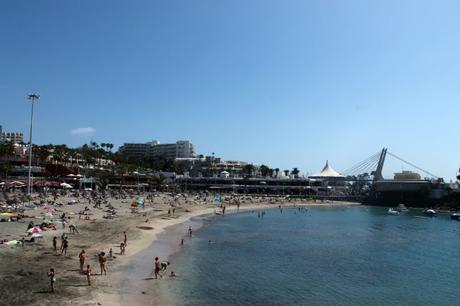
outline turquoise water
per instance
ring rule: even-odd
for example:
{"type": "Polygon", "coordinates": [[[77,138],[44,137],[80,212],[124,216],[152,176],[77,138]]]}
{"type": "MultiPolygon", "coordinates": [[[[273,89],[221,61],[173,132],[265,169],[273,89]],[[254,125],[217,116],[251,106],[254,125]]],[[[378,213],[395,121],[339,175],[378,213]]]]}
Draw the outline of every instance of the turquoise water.
{"type": "Polygon", "coordinates": [[[431,218],[421,218],[421,211],[414,211],[398,216],[387,215],[385,208],[361,207],[325,207],[309,208],[305,214],[294,208],[284,208],[282,213],[277,209],[266,210],[265,218],[258,218],[258,212],[249,212],[206,219],[204,227],[195,233],[192,239],[186,239],[183,250],[172,257],[172,268],[179,277],[163,283],[172,294],[174,305],[460,305],[460,222],[450,220],[447,214],[431,218]]]}

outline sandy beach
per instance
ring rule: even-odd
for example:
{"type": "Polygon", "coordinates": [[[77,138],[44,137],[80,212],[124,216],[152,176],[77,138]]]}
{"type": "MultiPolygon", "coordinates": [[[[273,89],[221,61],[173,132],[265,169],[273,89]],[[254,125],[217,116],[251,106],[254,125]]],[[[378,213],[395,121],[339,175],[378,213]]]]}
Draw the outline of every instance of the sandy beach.
{"type": "MultiPolygon", "coordinates": [[[[0,271],[0,288],[1,304],[16,305],[163,305],[166,298],[159,295],[157,282],[163,281],[150,279],[153,264],[152,245],[155,249],[155,255],[165,260],[178,249],[181,235],[185,236],[189,224],[193,224],[195,230],[199,225],[190,218],[208,214],[214,214],[216,206],[212,197],[205,198],[194,195],[180,195],[164,193],[156,193],[154,197],[145,200],[144,207],[133,213],[130,206],[136,196],[123,199],[112,197],[106,198],[108,204],[102,204],[100,208],[93,208],[94,201],[90,206],[87,198],[74,198],[70,195],[59,197],[52,206],[52,214],[55,221],[64,212],[69,220],[64,230],[59,222],[55,230],[46,230],[38,241],[30,243],[11,245],[1,244],[0,249],[1,262],[0,271]],[[92,285],[88,287],[85,273],[80,272],[78,255],[83,248],[87,254],[85,265],[90,264],[92,271],[92,285]],[[53,251],[52,237],[58,237],[58,250],[60,245],[60,237],[64,232],[68,236],[69,244],[67,257],[53,251]],[[113,257],[107,260],[107,275],[101,275],[97,255],[101,252],[109,253],[112,248],[113,257]],[[49,281],[47,275],[50,268],[54,268],[56,274],[55,293],[50,293],[49,281]],[[120,255],[120,244],[124,238],[124,231],[127,235],[127,246],[125,255],[120,255]],[[108,209],[105,205],[110,205],[117,213],[112,219],[105,219],[108,209]],[[79,233],[70,233],[68,225],[73,223],[77,226],[79,233]],[[84,211],[86,206],[89,220],[79,217],[79,212],[84,211]],[[144,290],[141,283],[147,282],[144,290]],[[171,212],[175,208],[174,216],[171,212]]],[[[349,203],[315,203],[307,200],[279,198],[238,196],[238,197],[223,197],[222,202],[229,214],[238,210],[236,203],[240,203],[239,211],[282,205],[353,205],[349,203]]],[[[0,222],[0,239],[6,240],[18,239],[25,234],[30,220],[39,225],[42,220],[44,211],[42,205],[34,209],[29,209],[24,212],[25,218],[17,222],[0,222]]]]}

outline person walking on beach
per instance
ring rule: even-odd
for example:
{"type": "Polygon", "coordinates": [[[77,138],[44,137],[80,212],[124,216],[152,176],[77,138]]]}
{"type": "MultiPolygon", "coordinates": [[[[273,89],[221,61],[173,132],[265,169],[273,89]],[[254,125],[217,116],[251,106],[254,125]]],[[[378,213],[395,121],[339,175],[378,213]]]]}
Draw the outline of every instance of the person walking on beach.
{"type": "Polygon", "coordinates": [[[85,250],[82,250],[79,255],[80,267],[80,271],[84,272],[83,271],[86,255],[85,250]]]}
{"type": "Polygon", "coordinates": [[[105,252],[101,252],[99,255],[99,260],[101,271],[101,276],[104,273],[106,276],[106,265],[107,259],[105,255],[105,252]]]}
{"type": "Polygon", "coordinates": [[[120,255],[124,255],[125,253],[125,246],[124,242],[121,242],[120,247],[120,255]]]}
{"type": "Polygon", "coordinates": [[[126,249],[127,246],[127,236],[126,232],[123,232],[124,236],[124,245],[126,249]]]}
{"type": "Polygon", "coordinates": [[[182,247],[184,244],[184,239],[182,237],[180,244],[182,247]]]}
{"type": "Polygon", "coordinates": [[[189,237],[192,237],[192,233],[193,233],[191,225],[190,227],[189,225],[188,232],[189,237]]]}
{"type": "Polygon", "coordinates": [[[47,274],[50,282],[50,289],[53,294],[54,292],[54,284],[56,280],[55,277],[55,273],[53,268],[50,268],[50,270],[47,274]]]}
{"type": "Polygon", "coordinates": [[[90,265],[87,265],[85,272],[87,279],[88,286],[91,286],[91,270],[90,265]]]}
{"type": "Polygon", "coordinates": [[[159,274],[161,278],[162,276],[160,274],[160,265],[161,265],[158,257],[155,257],[154,267],[155,279],[159,278],[158,277],[159,274]]]}

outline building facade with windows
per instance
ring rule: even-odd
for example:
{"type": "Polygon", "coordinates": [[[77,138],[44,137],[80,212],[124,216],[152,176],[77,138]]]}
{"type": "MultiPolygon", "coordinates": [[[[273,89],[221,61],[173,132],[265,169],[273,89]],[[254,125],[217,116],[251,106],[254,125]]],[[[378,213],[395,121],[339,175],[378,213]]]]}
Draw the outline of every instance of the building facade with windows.
{"type": "Polygon", "coordinates": [[[190,141],[185,140],[181,140],[171,144],[162,144],[158,141],[153,141],[145,143],[125,143],[119,150],[123,155],[129,158],[137,159],[146,158],[159,158],[161,157],[169,159],[182,158],[193,158],[196,156],[195,147],[190,141]]]}
{"type": "Polygon", "coordinates": [[[15,143],[23,143],[24,137],[23,133],[21,132],[3,132],[0,126],[0,142],[4,142],[7,141],[15,143]]]}

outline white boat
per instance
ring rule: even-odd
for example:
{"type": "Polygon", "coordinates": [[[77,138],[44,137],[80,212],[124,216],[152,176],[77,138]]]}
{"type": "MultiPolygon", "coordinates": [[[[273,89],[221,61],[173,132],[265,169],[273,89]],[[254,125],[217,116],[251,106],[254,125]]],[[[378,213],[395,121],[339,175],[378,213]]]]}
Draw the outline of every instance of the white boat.
{"type": "Polygon", "coordinates": [[[403,204],[399,204],[396,209],[397,211],[402,212],[406,212],[408,211],[407,207],[403,204]]]}
{"type": "Polygon", "coordinates": [[[436,212],[434,209],[426,209],[424,212],[426,215],[433,216],[437,213],[436,212]]]}
{"type": "Polygon", "coordinates": [[[388,209],[388,214],[393,215],[399,215],[400,213],[398,210],[391,208],[388,209]]]}

